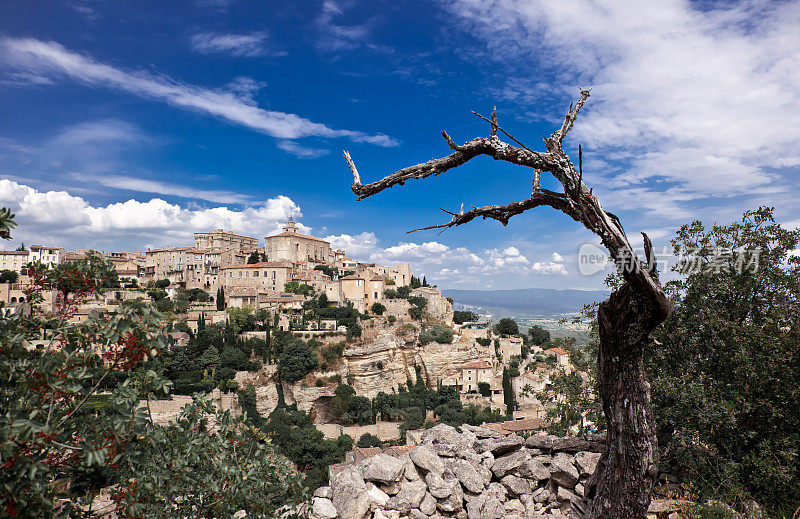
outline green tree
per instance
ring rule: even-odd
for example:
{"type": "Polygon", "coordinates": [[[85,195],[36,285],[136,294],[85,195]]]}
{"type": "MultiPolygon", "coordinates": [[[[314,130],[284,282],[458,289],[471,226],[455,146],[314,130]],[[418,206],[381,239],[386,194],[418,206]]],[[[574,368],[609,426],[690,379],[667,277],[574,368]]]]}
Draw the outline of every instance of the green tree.
{"type": "Polygon", "coordinates": [[[224,310],[226,306],[224,287],[220,287],[217,291],[216,300],[216,307],[218,311],[224,310]]]}
{"type": "Polygon", "coordinates": [[[260,262],[260,257],[258,252],[257,251],[253,251],[248,257],[247,262],[247,264],[256,264],[260,262]]]}
{"type": "Polygon", "coordinates": [[[284,288],[285,292],[297,294],[309,297],[314,294],[314,288],[310,285],[302,283],[295,280],[285,283],[284,288]]]}
{"type": "Polygon", "coordinates": [[[465,322],[476,321],[480,318],[477,313],[470,311],[463,311],[455,310],[453,317],[453,322],[456,324],[462,324],[465,322]]]}
{"type": "Polygon", "coordinates": [[[550,332],[538,325],[534,325],[529,328],[528,333],[530,337],[532,344],[539,346],[545,344],[550,341],[550,332]]]}
{"type": "Polygon", "coordinates": [[[502,318],[494,327],[494,333],[498,335],[519,335],[519,328],[517,323],[514,319],[510,318],[502,318]]]}
{"type": "Polygon", "coordinates": [[[661,345],[646,351],[645,364],[652,388],[654,412],[657,422],[662,466],[692,479],[702,494],[716,493],[731,504],[748,495],[772,509],[774,516],[791,515],[800,500],[800,324],[800,259],[792,252],[797,249],[800,231],[785,229],[775,222],[771,207],[746,212],[739,222],[707,228],[698,220],[681,227],[673,240],[674,252],[682,260],[674,269],[686,275],[669,286],[677,307],[655,337],[661,345]]]}
{"type": "Polygon", "coordinates": [[[318,358],[316,353],[310,348],[306,342],[295,338],[286,345],[279,357],[278,368],[278,374],[282,380],[289,382],[295,382],[303,378],[318,365],[318,358]]]}
{"type": "Polygon", "coordinates": [[[15,283],[17,280],[19,275],[17,271],[5,270],[0,271],[0,283],[15,283]]]}
{"type": "Polygon", "coordinates": [[[479,382],[478,385],[478,390],[481,395],[485,397],[489,397],[491,396],[491,392],[490,385],[488,382],[479,382]]]}
{"type": "Polygon", "coordinates": [[[375,302],[371,307],[371,309],[372,313],[379,316],[383,314],[386,310],[385,306],[379,302],[375,302]]]}
{"type": "Polygon", "coordinates": [[[517,407],[516,399],[514,393],[512,383],[512,378],[510,375],[508,368],[504,368],[502,376],[502,386],[504,394],[504,401],[506,408],[506,415],[511,416],[517,407]]]}
{"type": "Polygon", "coordinates": [[[376,447],[383,448],[383,442],[376,436],[369,433],[363,433],[356,444],[359,447],[363,448],[372,447],[376,447]]]}

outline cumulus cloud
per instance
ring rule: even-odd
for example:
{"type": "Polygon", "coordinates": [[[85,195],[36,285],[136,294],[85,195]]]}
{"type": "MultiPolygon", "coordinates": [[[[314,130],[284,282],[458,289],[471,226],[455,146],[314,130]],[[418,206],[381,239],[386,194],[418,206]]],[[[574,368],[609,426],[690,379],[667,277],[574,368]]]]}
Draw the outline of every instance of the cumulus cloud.
{"type": "Polygon", "coordinates": [[[787,182],[789,172],[780,169],[798,166],[800,130],[800,4],[796,2],[725,2],[709,5],[680,0],[665,0],[644,8],[632,1],[599,2],[592,0],[568,0],[557,2],[518,0],[460,0],[450,5],[469,31],[483,38],[495,59],[506,64],[518,74],[496,93],[525,107],[541,101],[557,103],[556,114],[560,116],[567,102],[577,96],[577,85],[592,86],[592,97],[574,130],[574,139],[583,144],[584,152],[598,149],[609,159],[616,155],[616,162],[586,169],[592,177],[605,176],[616,202],[634,202],[633,208],[657,209],[660,215],[681,220],[692,214],[687,208],[703,199],[772,192],[787,182]],[[533,63],[540,68],[536,77],[551,77],[549,82],[531,81],[518,63],[533,63]],[[668,188],[671,196],[660,196],[668,188]]]}
{"type": "Polygon", "coordinates": [[[199,111],[264,133],[280,139],[293,139],[312,136],[330,138],[347,138],[355,142],[361,142],[384,146],[396,146],[398,142],[384,134],[370,134],[360,131],[336,129],[294,114],[263,109],[229,91],[219,91],[180,82],[163,75],[155,75],[140,71],[130,72],[104,64],[84,55],[73,52],[57,43],[28,38],[7,38],[0,39],[0,46],[3,50],[1,61],[10,69],[41,75],[54,79],[67,78],[95,87],[103,87],[121,90],[140,97],[161,101],[173,106],[199,111]]]}
{"type": "Polygon", "coordinates": [[[374,232],[365,232],[355,235],[344,234],[327,236],[323,239],[330,242],[332,249],[337,250],[344,250],[351,258],[364,259],[368,259],[372,257],[378,249],[378,240],[374,232]]]}
{"type": "Polygon", "coordinates": [[[82,198],[63,191],[39,191],[27,185],[7,179],[0,179],[0,204],[11,208],[17,215],[19,227],[14,236],[27,242],[56,244],[70,248],[102,247],[121,246],[134,249],[150,244],[162,246],[193,243],[193,232],[219,228],[261,237],[276,230],[289,217],[300,217],[302,213],[299,206],[287,196],[273,197],[264,203],[237,211],[223,206],[207,208],[190,209],[155,198],[143,202],[132,200],[106,205],[93,205],[82,198]]]}

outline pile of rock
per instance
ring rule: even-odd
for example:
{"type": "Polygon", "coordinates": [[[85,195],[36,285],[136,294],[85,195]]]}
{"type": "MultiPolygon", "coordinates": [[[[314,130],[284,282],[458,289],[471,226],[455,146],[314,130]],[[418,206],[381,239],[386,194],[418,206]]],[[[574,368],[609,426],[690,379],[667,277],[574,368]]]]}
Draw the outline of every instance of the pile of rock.
{"type": "Polygon", "coordinates": [[[314,493],[312,515],[314,519],[384,519],[450,517],[469,519],[566,518],[574,503],[581,502],[586,481],[596,468],[600,455],[600,444],[592,441],[562,439],[550,436],[533,436],[526,439],[519,436],[506,436],[491,429],[464,425],[457,429],[441,424],[425,432],[421,444],[398,458],[381,454],[348,466],[332,477],[330,486],[317,489],[314,493]]]}

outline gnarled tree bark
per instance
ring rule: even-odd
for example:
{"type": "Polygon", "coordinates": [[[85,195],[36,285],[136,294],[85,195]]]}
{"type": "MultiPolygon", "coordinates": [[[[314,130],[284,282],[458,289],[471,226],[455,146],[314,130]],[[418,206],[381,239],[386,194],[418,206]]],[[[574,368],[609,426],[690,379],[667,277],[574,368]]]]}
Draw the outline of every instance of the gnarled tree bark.
{"type": "Polygon", "coordinates": [[[496,110],[489,119],[478,115],[490,124],[490,137],[478,137],[458,146],[445,131],[441,133],[453,153],[445,157],[404,168],[370,184],[363,184],[349,152],[343,153],[354,178],[351,188],[360,200],[407,181],[435,176],[459,166],[480,155],[532,168],[532,192],[528,198],[507,204],[476,207],[458,213],[442,210],[452,216],[448,222],[419,229],[444,229],[464,224],[478,217],[494,219],[506,225],[511,217],[538,206],[549,206],[566,214],[599,237],[623,276],[623,283],[599,308],[600,347],[598,354],[598,391],[608,426],[607,443],[595,473],[587,484],[584,503],[576,503],[574,510],[587,519],[645,519],[657,475],[658,457],[649,386],[643,370],[642,355],[644,347],[649,345],[649,333],[669,316],[672,306],[659,281],[649,238],[644,233],[645,255],[644,263],[635,253],[617,217],[603,209],[597,196],[584,184],[581,171],[575,167],[562,148],[564,138],[572,128],[580,110],[590,95],[588,90],[581,90],[580,98],[568,111],[560,128],[545,140],[545,152],[530,150],[498,125],[496,110]],[[540,172],[549,172],[563,186],[563,193],[540,189],[540,172]],[[516,147],[500,140],[497,135],[498,130],[522,147],[516,147]]]}

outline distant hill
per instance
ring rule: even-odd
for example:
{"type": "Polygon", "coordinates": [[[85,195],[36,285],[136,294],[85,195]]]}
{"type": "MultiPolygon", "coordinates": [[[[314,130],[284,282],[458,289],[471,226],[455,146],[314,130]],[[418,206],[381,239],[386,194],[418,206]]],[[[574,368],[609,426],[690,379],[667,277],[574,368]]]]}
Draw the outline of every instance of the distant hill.
{"type": "Polygon", "coordinates": [[[583,305],[606,299],[609,293],[604,291],[587,291],[529,288],[531,289],[501,290],[474,290],[446,289],[442,292],[447,296],[453,298],[456,309],[465,309],[491,315],[495,318],[508,316],[521,319],[538,318],[554,318],[569,314],[576,314],[582,309],[583,305]]]}

